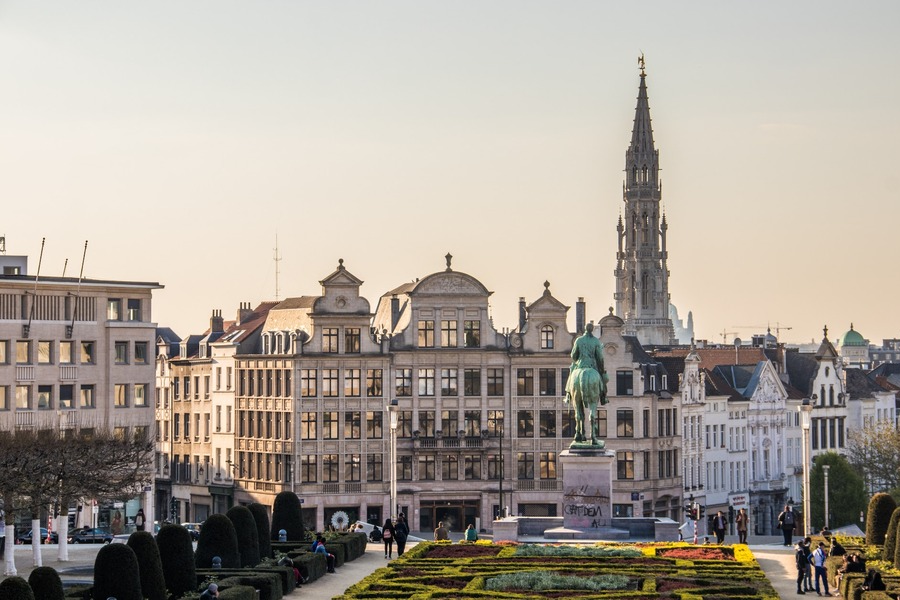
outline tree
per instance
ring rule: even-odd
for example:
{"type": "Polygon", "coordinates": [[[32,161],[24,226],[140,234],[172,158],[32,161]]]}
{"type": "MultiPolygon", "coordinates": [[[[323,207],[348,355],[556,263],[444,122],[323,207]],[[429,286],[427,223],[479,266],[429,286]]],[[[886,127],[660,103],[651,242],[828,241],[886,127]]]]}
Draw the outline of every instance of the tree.
{"type": "Polygon", "coordinates": [[[256,523],[260,557],[263,558],[272,558],[272,553],[270,538],[270,523],[267,510],[265,505],[258,503],[251,503],[248,507],[256,523]]]}
{"type": "Polygon", "coordinates": [[[849,461],[853,467],[863,474],[867,488],[871,492],[887,491],[888,492],[900,489],[900,430],[888,421],[879,421],[874,424],[849,433],[847,451],[849,461]]]}
{"type": "Polygon", "coordinates": [[[192,542],[189,532],[183,526],[172,524],[167,524],[162,526],[157,535],[156,541],[158,546],[166,587],[176,598],[187,592],[196,590],[197,584],[192,542]]]}
{"type": "Polygon", "coordinates": [[[240,557],[241,567],[247,567],[256,566],[260,561],[260,557],[259,544],[256,521],[248,508],[244,506],[236,505],[227,511],[226,516],[232,523],[235,529],[240,557]]]}
{"type": "Polygon", "coordinates": [[[896,551],[896,547],[898,536],[898,527],[900,527],[900,506],[893,511],[885,537],[882,559],[889,563],[893,562],[896,551]]]}
{"type": "Polygon", "coordinates": [[[856,472],[845,458],[835,452],[827,452],[816,457],[814,465],[810,473],[810,494],[811,524],[815,530],[824,525],[824,465],[829,465],[829,527],[838,527],[856,522],[860,512],[866,509],[867,495],[862,477],[856,472]]]}
{"type": "Polygon", "coordinates": [[[866,524],[866,543],[869,545],[883,545],[893,512],[897,508],[897,504],[889,494],[883,493],[877,493],[871,499],[869,503],[866,524]]]}
{"type": "Polygon", "coordinates": [[[151,533],[147,531],[136,531],[130,535],[127,544],[134,551],[137,558],[140,573],[141,589],[144,597],[150,600],[167,600],[166,589],[159,550],[156,541],[151,533]]]}
{"type": "Polygon", "coordinates": [[[303,526],[300,501],[297,495],[290,491],[282,491],[275,498],[273,506],[272,528],[270,540],[279,540],[279,532],[282,528],[287,532],[287,541],[300,541],[305,539],[305,532],[303,526]]]}
{"type": "Polygon", "coordinates": [[[132,548],[124,544],[109,544],[100,549],[97,555],[94,566],[94,585],[92,591],[93,600],[106,600],[113,597],[119,600],[142,600],[144,596],[141,591],[140,574],[137,558],[132,548]]]}
{"type": "Polygon", "coordinates": [[[195,563],[198,568],[211,568],[213,557],[217,556],[221,558],[223,568],[241,568],[241,557],[238,547],[238,540],[234,525],[227,516],[220,514],[213,514],[204,521],[197,544],[195,555],[195,563]]]}

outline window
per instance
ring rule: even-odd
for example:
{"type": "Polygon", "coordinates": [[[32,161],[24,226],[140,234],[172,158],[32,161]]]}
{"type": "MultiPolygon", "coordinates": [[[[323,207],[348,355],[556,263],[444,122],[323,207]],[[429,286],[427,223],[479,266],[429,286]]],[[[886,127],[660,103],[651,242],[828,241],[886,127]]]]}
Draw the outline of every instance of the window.
{"type": "Polygon", "coordinates": [[[418,371],[418,392],[419,396],[435,396],[435,368],[420,368],[418,371]]]}
{"type": "Polygon", "coordinates": [[[540,330],[540,345],[541,349],[554,349],[554,331],[552,326],[548,325],[543,325],[540,330]]]}
{"type": "Polygon", "coordinates": [[[0,386],[0,411],[6,411],[10,410],[9,399],[9,386],[0,386]]]}
{"type": "Polygon", "coordinates": [[[23,385],[16,385],[16,410],[31,410],[31,386],[23,385]]]}
{"type": "MultiPolygon", "coordinates": [[[[194,376],[193,379],[194,392],[193,393],[193,399],[199,399],[200,387],[200,380],[199,376],[194,376]]],[[[258,395],[263,395],[262,384],[262,372],[258,372],[259,380],[258,395]]]]}
{"type": "Polygon", "coordinates": [[[453,368],[443,368],[441,371],[441,392],[442,396],[454,396],[458,395],[458,378],[457,369],[453,368]]]}
{"type": "Polygon", "coordinates": [[[481,370],[477,368],[470,369],[468,368],[464,370],[464,396],[481,396],[481,370]]]}
{"type": "Polygon", "coordinates": [[[503,433],[503,426],[505,414],[503,410],[488,410],[488,435],[491,437],[502,437],[503,433]]]}
{"type": "Polygon", "coordinates": [[[300,416],[300,438],[303,440],[314,440],[318,439],[317,430],[317,420],[315,412],[302,412],[300,416]]]}
{"type": "Polygon", "coordinates": [[[52,354],[51,350],[52,346],[52,341],[38,341],[38,364],[52,364],[52,354]]]}
{"type": "Polygon", "coordinates": [[[122,299],[118,298],[110,298],[107,302],[107,320],[116,321],[122,320],[122,299]]]}
{"type": "Polygon", "coordinates": [[[232,367],[227,367],[226,370],[226,377],[225,381],[226,385],[226,389],[229,390],[232,388],[232,367]]]}
{"type": "Polygon", "coordinates": [[[633,371],[627,370],[616,371],[616,395],[633,395],[633,371]]]}
{"type": "Polygon", "coordinates": [[[28,340],[21,340],[16,342],[16,364],[31,364],[31,342],[28,340]]]}
{"type": "Polygon", "coordinates": [[[475,348],[480,347],[480,321],[474,320],[466,320],[464,323],[464,333],[465,347],[470,348],[475,348]]]}
{"type": "Polygon", "coordinates": [[[521,480],[534,480],[534,453],[528,452],[517,452],[517,478],[521,480]]]}
{"type": "Polygon", "coordinates": [[[540,477],[542,480],[553,479],[557,479],[557,456],[556,452],[540,452],[540,477]]]}
{"type": "Polygon", "coordinates": [[[322,478],[323,483],[335,483],[339,481],[339,454],[324,454],[322,458],[323,465],[322,478]]]}
{"type": "Polygon", "coordinates": [[[633,504],[613,504],[613,517],[617,518],[632,517],[634,516],[633,511],[634,508],[633,504]]]}
{"type": "Polygon", "coordinates": [[[412,411],[398,411],[398,436],[402,438],[408,438],[412,437],[412,411]]]}
{"type": "Polygon", "coordinates": [[[94,385],[80,385],[80,408],[85,409],[91,409],[95,408],[95,402],[94,385]]]}
{"type": "Polygon", "coordinates": [[[488,480],[499,480],[503,472],[502,455],[496,454],[492,454],[487,456],[487,476],[488,480]]]}
{"type": "Polygon", "coordinates": [[[322,333],[323,352],[328,353],[338,353],[339,332],[339,328],[323,328],[322,333]]]}
{"type": "Polygon", "coordinates": [[[359,482],[361,475],[361,463],[359,454],[350,454],[345,456],[345,475],[344,480],[351,482],[359,482]]]}
{"type": "Polygon", "coordinates": [[[397,396],[412,396],[412,368],[397,368],[395,376],[395,392],[397,396]]]}
{"type": "Polygon", "coordinates": [[[597,416],[598,434],[601,439],[605,439],[608,435],[608,426],[607,409],[599,409],[597,412],[597,416]]]}
{"type": "Polygon", "coordinates": [[[459,429],[458,422],[459,424],[457,411],[443,410],[441,413],[441,430],[444,436],[452,436],[456,435],[459,429]]]}
{"type": "Polygon", "coordinates": [[[412,456],[401,456],[398,458],[397,471],[397,479],[403,481],[410,481],[412,478],[412,456]]]}
{"type": "MultiPolygon", "coordinates": [[[[221,389],[221,381],[222,371],[221,367],[216,367],[215,374],[215,383],[217,391],[221,389]]],[[[137,348],[136,346],[135,359],[137,363],[137,348]]]]}
{"type": "Polygon", "coordinates": [[[540,368],[539,371],[539,391],[541,396],[556,396],[556,373],[555,369],[540,368]]]}
{"type": "Polygon", "coordinates": [[[127,384],[114,384],[114,405],[116,408],[127,407],[127,384]]]}
{"type": "Polygon", "coordinates": [[[454,455],[445,455],[442,460],[442,480],[458,480],[459,468],[458,458],[454,455]]]}
{"type": "Polygon", "coordinates": [[[441,347],[458,347],[457,321],[455,320],[441,320],[441,347]]]}
{"type": "Polygon", "coordinates": [[[534,393],[534,378],[533,369],[527,368],[517,369],[517,395],[522,396],[532,396],[534,393]]]}
{"type": "Polygon", "coordinates": [[[419,411],[419,427],[420,435],[427,438],[431,438],[435,437],[435,412],[430,410],[419,411]]]}
{"type": "Polygon", "coordinates": [[[632,409],[619,409],[616,411],[617,423],[617,437],[634,437],[634,417],[632,409]]]}
{"type": "Polygon", "coordinates": [[[487,396],[504,396],[504,370],[501,368],[489,368],[487,371],[487,396]]]}
{"type": "Polygon", "coordinates": [[[345,347],[344,349],[345,353],[351,353],[355,354],[361,352],[361,337],[360,328],[345,328],[345,347]]]}
{"type": "MultiPolygon", "coordinates": [[[[191,426],[190,413],[184,413],[183,417],[184,435],[184,440],[189,442],[191,426]]],[[[249,437],[254,437],[253,430],[253,426],[254,420],[251,412],[250,419],[250,426],[249,437]]]]}
{"type": "Polygon", "coordinates": [[[313,397],[317,396],[317,369],[300,369],[300,397],[313,397]]]}
{"type": "Polygon", "coordinates": [[[147,396],[148,384],[134,384],[134,406],[139,407],[143,407],[147,406],[147,396]]]}
{"type": "Polygon", "coordinates": [[[568,410],[564,410],[562,413],[561,428],[561,437],[565,439],[573,439],[575,434],[575,426],[574,411],[568,410]]]}
{"type": "Polygon", "coordinates": [[[204,375],[204,391],[203,396],[205,400],[210,400],[210,375],[204,375]]]}
{"type": "Polygon", "coordinates": [[[435,480],[435,459],[434,455],[420,455],[418,462],[418,480],[435,480]]]}
{"type": "Polygon", "coordinates": [[[617,451],[617,478],[621,480],[630,480],[634,479],[634,455],[633,451],[617,451]]]}
{"type": "Polygon", "coordinates": [[[301,458],[301,471],[300,475],[302,482],[309,483],[318,483],[317,466],[317,455],[303,455],[301,458]]]}
{"type": "Polygon", "coordinates": [[[338,439],[339,435],[338,426],[338,411],[326,411],[322,413],[323,419],[323,439],[328,440],[338,439]]]}
{"type": "Polygon", "coordinates": [[[128,343],[123,341],[117,341],[114,343],[115,355],[115,364],[121,365],[123,364],[127,364],[127,351],[128,343]]]}
{"type": "Polygon", "coordinates": [[[551,438],[556,437],[556,410],[540,410],[540,437],[545,438],[551,438]]]}
{"type": "Polygon", "coordinates": [[[477,410],[468,410],[464,412],[465,435],[469,437],[475,437],[480,436],[481,428],[481,413],[477,410]]]}
{"type": "Polygon", "coordinates": [[[383,482],[383,455],[376,453],[367,455],[367,473],[366,480],[369,482],[383,482]]]}
{"type": "Polygon", "coordinates": [[[346,369],[344,373],[344,393],[345,397],[359,397],[361,394],[361,369],[346,369]]]}
{"type": "Polygon", "coordinates": [[[134,364],[147,364],[147,352],[148,346],[147,342],[134,342],[134,364]]]}
{"type": "Polygon", "coordinates": [[[9,359],[8,354],[8,340],[0,340],[0,364],[8,364],[9,359]]]}
{"type": "Polygon", "coordinates": [[[482,479],[481,466],[481,455],[464,455],[464,476],[465,480],[478,480],[482,479]]]}
{"type": "Polygon", "coordinates": [[[339,397],[339,369],[322,369],[322,397],[339,397]]]}
{"type": "Polygon", "coordinates": [[[361,413],[358,411],[349,411],[344,413],[344,439],[360,439],[361,435],[361,413]]]}
{"type": "Polygon", "coordinates": [[[380,397],[383,395],[382,388],[383,373],[382,369],[367,369],[366,383],[367,387],[367,397],[380,397]]]}
{"type": "Polygon", "coordinates": [[[434,320],[420,320],[418,323],[418,348],[434,348],[434,320]]]}
{"type": "Polygon", "coordinates": [[[532,410],[519,410],[517,418],[518,423],[517,430],[517,437],[522,438],[530,438],[534,437],[534,414],[532,410]]]}
{"type": "Polygon", "coordinates": [[[38,385],[37,404],[37,410],[48,410],[53,408],[52,401],[53,385],[38,385]]]}
{"type": "MultiPolygon", "coordinates": [[[[183,377],[183,383],[184,399],[189,401],[191,393],[191,382],[190,377],[183,377]]],[[[250,395],[253,395],[253,373],[251,372],[250,380],[251,384],[250,395]]]]}
{"type": "Polygon", "coordinates": [[[142,321],[141,304],[141,299],[127,299],[128,321],[142,321]]]}
{"type": "Polygon", "coordinates": [[[383,439],[383,413],[380,411],[368,411],[366,414],[366,435],[367,439],[383,439]]]}

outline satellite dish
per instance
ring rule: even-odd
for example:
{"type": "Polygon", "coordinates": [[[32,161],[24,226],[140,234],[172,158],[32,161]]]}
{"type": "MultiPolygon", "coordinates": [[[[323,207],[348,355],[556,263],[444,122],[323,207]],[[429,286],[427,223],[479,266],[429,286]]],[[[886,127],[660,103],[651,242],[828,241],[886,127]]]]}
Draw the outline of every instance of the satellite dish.
{"type": "Polygon", "coordinates": [[[742,345],[742,341],[740,338],[736,337],[733,343],[736,349],[742,345]]]}

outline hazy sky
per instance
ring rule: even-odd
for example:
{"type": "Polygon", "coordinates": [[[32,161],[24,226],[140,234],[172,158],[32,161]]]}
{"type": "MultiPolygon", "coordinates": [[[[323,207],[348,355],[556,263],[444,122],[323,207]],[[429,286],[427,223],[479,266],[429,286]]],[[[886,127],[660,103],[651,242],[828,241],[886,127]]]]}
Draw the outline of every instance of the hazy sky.
{"type": "Polygon", "coordinates": [[[818,341],[825,323],[835,339],[853,323],[871,341],[900,336],[898,257],[900,101],[900,2],[529,2],[525,1],[243,2],[0,1],[0,227],[10,254],[27,254],[34,273],[42,236],[47,238],[43,275],[77,274],[84,240],[89,240],[86,276],[160,282],[167,287],[155,295],[154,318],[182,335],[204,331],[212,308],[231,318],[240,302],[275,298],[275,237],[280,248],[280,297],[314,294],[341,257],[373,305],[386,290],[444,268],[444,255],[490,288],[495,326],[515,327],[518,296],[534,301],[548,279],[555,296],[569,306],[584,295],[590,320],[601,318],[613,302],[616,235],[624,165],[638,85],[637,56],[645,52],[650,101],[668,216],[671,297],[684,318],[692,309],[698,337],[721,342],[723,330],[747,338],[762,325],[781,323],[786,342],[818,341]]]}

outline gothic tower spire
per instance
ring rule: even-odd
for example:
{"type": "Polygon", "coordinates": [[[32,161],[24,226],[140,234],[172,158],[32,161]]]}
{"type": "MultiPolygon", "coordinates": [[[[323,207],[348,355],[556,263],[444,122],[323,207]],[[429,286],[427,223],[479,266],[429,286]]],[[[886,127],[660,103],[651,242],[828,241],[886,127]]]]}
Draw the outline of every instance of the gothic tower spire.
{"type": "Polygon", "coordinates": [[[646,81],[646,72],[643,56],[639,58],[640,80],[631,140],[625,156],[626,173],[623,192],[624,210],[624,228],[621,219],[617,227],[619,249],[617,256],[615,301],[617,314],[625,320],[625,334],[636,335],[642,344],[676,344],[673,324],[669,315],[669,300],[666,240],[668,225],[661,209],[662,186],[659,177],[659,154],[654,143],[646,81]]]}

